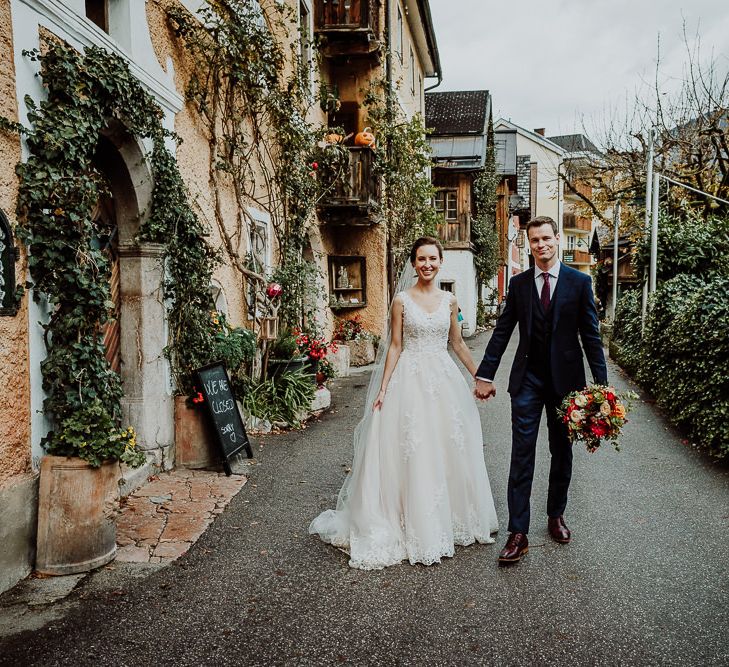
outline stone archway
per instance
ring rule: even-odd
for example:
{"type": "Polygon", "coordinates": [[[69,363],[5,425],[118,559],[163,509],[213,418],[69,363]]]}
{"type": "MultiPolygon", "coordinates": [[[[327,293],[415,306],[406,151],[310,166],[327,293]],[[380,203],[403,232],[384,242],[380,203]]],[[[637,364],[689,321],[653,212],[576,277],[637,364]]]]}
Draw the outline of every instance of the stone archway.
{"type": "MultiPolygon", "coordinates": [[[[134,426],[140,448],[146,451],[150,467],[172,468],[174,436],[173,405],[169,365],[164,353],[167,342],[166,310],[162,290],[163,269],[162,264],[163,248],[160,244],[138,243],[136,239],[144,215],[150,208],[153,184],[143,146],[119,123],[114,122],[105,130],[99,140],[94,162],[107,181],[110,192],[110,202],[103,203],[116,226],[116,237],[111,243],[118,271],[118,357],[123,389],[122,407],[124,423],[134,426]]],[[[149,472],[148,465],[134,471],[125,471],[126,491],[145,479],[149,472]]]]}

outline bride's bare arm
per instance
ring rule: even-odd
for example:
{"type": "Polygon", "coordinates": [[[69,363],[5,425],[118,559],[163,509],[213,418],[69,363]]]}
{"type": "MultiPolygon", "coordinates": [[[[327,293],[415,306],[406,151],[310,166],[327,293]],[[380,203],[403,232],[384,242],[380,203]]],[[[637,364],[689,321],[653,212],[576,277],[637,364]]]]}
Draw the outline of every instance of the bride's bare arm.
{"type": "Polygon", "coordinates": [[[452,349],[471,375],[474,376],[477,370],[477,366],[474,361],[470,351],[463,340],[461,332],[461,326],[458,320],[458,307],[455,297],[451,302],[451,317],[449,333],[449,341],[452,349]]]}
{"type": "Polygon", "coordinates": [[[402,350],[403,304],[400,297],[396,297],[393,302],[391,311],[390,334],[391,341],[387,353],[380,390],[373,405],[373,410],[380,409],[383,403],[387,387],[402,350]]]}

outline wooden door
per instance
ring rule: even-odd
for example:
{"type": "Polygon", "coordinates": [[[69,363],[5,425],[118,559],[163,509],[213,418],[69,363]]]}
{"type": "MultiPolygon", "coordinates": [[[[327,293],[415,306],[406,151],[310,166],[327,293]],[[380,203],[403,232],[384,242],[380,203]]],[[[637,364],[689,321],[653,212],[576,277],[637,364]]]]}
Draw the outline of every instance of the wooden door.
{"type": "Polygon", "coordinates": [[[105,356],[111,367],[115,372],[120,373],[121,367],[120,332],[119,314],[121,306],[120,267],[118,241],[118,230],[114,208],[114,203],[110,196],[102,196],[96,207],[93,215],[95,221],[102,232],[99,239],[102,250],[110,262],[110,298],[114,305],[112,316],[103,327],[103,337],[105,349],[105,356]]]}

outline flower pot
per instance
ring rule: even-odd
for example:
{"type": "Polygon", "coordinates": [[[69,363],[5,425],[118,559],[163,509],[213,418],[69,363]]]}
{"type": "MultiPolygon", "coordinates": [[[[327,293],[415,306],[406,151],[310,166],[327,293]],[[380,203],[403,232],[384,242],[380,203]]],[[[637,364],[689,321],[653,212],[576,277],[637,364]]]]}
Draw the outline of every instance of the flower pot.
{"type": "Polygon", "coordinates": [[[215,435],[211,430],[204,406],[188,407],[185,396],[175,396],[174,403],[175,451],[175,466],[191,469],[216,468],[221,466],[221,456],[216,445],[215,435]]]}
{"type": "Polygon", "coordinates": [[[285,360],[273,359],[269,359],[268,362],[266,374],[268,379],[274,379],[285,373],[303,370],[306,372],[309,365],[310,359],[305,356],[285,360]]]}
{"type": "Polygon", "coordinates": [[[350,361],[351,353],[347,342],[343,342],[337,341],[337,348],[336,352],[329,351],[327,357],[329,361],[334,367],[338,377],[349,377],[350,373],[350,361]]]}
{"type": "Polygon", "coordinates": [[[78,457],[44,456],[41,461],[39,493],[36,569],[40,573],[54,575],[65,575],[88,571],[106,564],[114,559],[116,552],[116,533],[115,516],[118,509],[120,469],[118,462],[109,462],[96,469],[78,457]]]}
{"type": "Polygon", "coordinates": [[[317,372],[315,376],[315,381],[317,385],[322,385],[326,382],[326,377],[325,373],[321,372],[317,372]]]}
{"type": "Polygon", "coordinates": [[[350,364],[353,366],[364,366],[373,363],[375,359],[375,351],[373,341],[367,338],[346,341],[350,351],[350,364]]]}

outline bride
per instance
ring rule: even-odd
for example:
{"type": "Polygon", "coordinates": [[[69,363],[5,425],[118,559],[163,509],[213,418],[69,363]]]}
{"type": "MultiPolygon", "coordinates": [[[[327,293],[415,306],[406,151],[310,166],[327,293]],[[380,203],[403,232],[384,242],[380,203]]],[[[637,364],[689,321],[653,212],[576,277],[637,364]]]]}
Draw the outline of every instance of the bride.
{"type": "MultiPolygon", "coordinates": [[[[479,415],[469,386],[446,350],[449,340],[456,355],[473,377],[477,367],[461,336],[457,304],[453,295],[437,288],[435,280],[443,260],[443,248],[436,238],[422,237],[414,243],[409,257],[418,282],[396,294],[391,307],[390,332],[380,348],[385,357],[384,370],[380,361],[372,376],[365,415],[355,431],[353,467],[339,494],[336,510],[327,510],[312,521],[308,532],[350,553],[349,566],[369,570],[390,566],[404,561],[429,565],[454,555],[454,544],[491,543],[498,526],[483,455],[479,415]]],[[[412,282],[409,268],[401,279],[401,286],[412,282]]]]}

